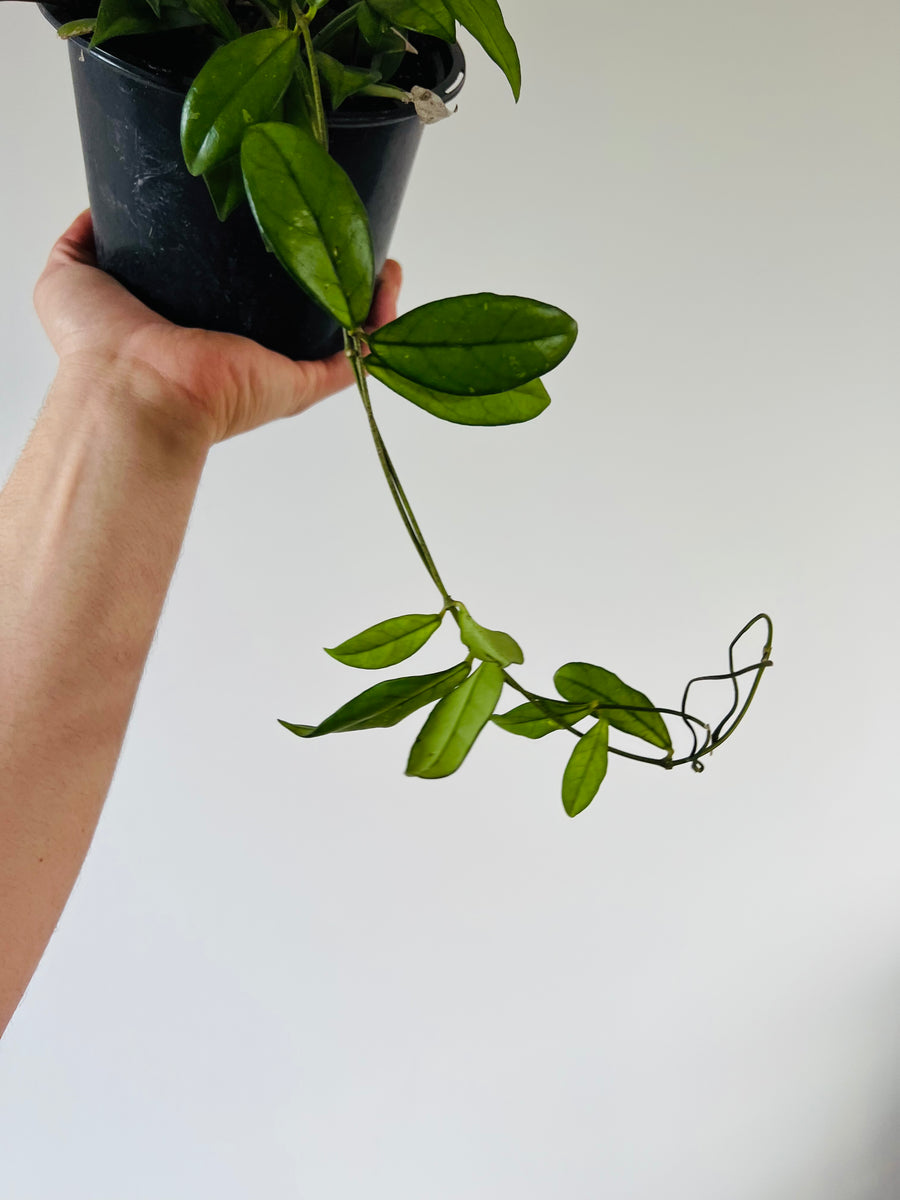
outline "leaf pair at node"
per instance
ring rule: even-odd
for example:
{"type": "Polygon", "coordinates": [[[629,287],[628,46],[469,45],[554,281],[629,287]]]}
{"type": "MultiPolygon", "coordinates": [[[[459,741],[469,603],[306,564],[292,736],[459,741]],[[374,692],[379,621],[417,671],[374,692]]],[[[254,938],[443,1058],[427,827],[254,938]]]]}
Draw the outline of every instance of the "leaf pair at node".
{"type": "Polygon", "coordinates": [[[539,739],[559,729],[567,729],[575,733],[578,739],[565,769],[562,786],[563,805],[569,816],[575,816],[591,803],[605,777],[608,763],[610,726],[648,742],[672,754],[672,742],[665,722],[646,695],[632,688],[611,672],[593,664],[573,662],[562,666],[554,675],[554,683],[563,701],[541,696],[493,718],[494,723],[508,732],[531,739],[539,739]],[[585,734],[574,727],[589,716],[596,722],[585,734]]]}
{"type": "Polygon", "coordinates": [[[577,335],[577,323],[561,309],[529,298],[478,293],[431,302],[403,315],[365,338],[371,350],[365,365],[369,373],[392,390],[439,418],[470,425],[501,425],[530,420],[542,413],[551,400],[539,378],[560,364],[572,348],[577,335]]]}
{"type": "Polygon", "coordinates": [[[458,769],[494,711],[503,685],[503,669],[496,663],[484,662],[472,673],[470,660],[447,670],[430,674],[389,680],[371,687],[347,703],[317,726],[301,725],[279,720],[280,724],[300,737],[311,738],[327,734],[393,726],[422,707],[438,701],[416,739],[409,756],[406,774],[427,778],[445,777],[458,769]]]}
{"type": "Polygon", "coordinates": [[[464,663],[439,673],[388,680],[364,691],[316,726],[279,722],[300,737],[315,737],[330,733],[391,726],[433,701],[438,701],[415,741],[407,764],[407,774],[428,778],[444,777],[458,769],[497,706],[504,682],[504,667],[513,662],[522,663],[524,655],[515,640],[504,632],[486,629],[474,620],[463,605],[456,603],[437,614],[409,614],[379,622],[326,652],[342,663],[364,669],[379,669],[399,663],[415,654],[438,629],[446,612],[452,611],[469,656],[464,663]],[[481,659],[480,665],[471,672],[472,658],[481,659]]]}

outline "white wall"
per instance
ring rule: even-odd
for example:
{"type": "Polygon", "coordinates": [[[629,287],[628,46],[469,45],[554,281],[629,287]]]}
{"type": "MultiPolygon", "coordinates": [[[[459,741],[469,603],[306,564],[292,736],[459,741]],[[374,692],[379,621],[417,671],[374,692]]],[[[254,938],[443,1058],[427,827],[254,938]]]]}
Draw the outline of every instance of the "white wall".
{"type": "MultiPolygon", "coordinates": [[[[379,402],[388,441],[451,586],[483,622],[510,629],[526,645],[528,681],[547,688],[553,668],[572,657],[601,662],[665,702],[695,670],[721,670],[728,638],[761,607],[776,618],[775,663],[744,726],[703,775],[658,772],[617,759],[594,806],[571,822],[558,800],[564,739],[528,744],[490,728],[459,774],[439,784],[403,778],[413,728],[300,743],[275,723],[321,717],[363,684],[319,650],[392,613],[426,610],[434,600],[385,493],[351,393],[297,420],[224,444],[213,453],[101,827],[55,939],[0,1049],[0,1195],[15,1200],[233,1200],[263,1196],[323,1200],[884,1200],[899,1192],[900,800],[896,771],[898,323],[900,316],[898,8],[892,0],[598,0],[566,5],[509,0],[506,16],[520,42],[526,83],[517,110],[498,71],[474,48],[458,117],[428,132],[394,248],[408,270],[404,305],[481,288],[536,296],[568,308],[582,324],[579,346],[549,381],[555,404],[536,424],[503,431],[446,426],[386,395],[379,402]]],[[[54,238],[86,202],[65,52],[30,5],[3,4],[2,106],[4,273],[0,468],[9,471],[53,374],[53,359],[30,307],[31,288],[54,238]]],[[[451,661],[451,633],[422,663],[451,661]]]]}

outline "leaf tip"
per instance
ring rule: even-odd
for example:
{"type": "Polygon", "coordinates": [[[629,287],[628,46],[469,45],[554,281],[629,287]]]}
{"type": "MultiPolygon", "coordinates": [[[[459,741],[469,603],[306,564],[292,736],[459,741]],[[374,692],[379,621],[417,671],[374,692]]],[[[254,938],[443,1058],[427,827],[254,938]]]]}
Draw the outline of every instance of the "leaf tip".
{"type": "Polygon", "coordinates": [[[308,737],[315,733],[317,726],[295,724],[283,720],[279,718],[278,723],[299,737],[308,737]]]}

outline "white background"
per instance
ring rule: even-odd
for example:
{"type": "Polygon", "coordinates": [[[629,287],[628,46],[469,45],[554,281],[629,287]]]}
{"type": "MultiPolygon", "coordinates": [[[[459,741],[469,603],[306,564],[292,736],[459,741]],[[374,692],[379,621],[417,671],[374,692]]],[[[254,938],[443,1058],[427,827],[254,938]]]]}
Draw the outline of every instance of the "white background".
{"type": "MultiPolygon", "coordinates": [[[[521,46],[525,88],[517,108],[499,71],[468,41],[469,77],[456,118],[427,131],[393,249],[408,273],[403,306],[477,289],[536,296],[568,309],[582,326],[576,350],[548,381],[555,403],[535,424],[491,431],[448,426],[383,393],[378,404],[388,442],[449,585],[483,623],[508,629],[526,646],[525,682],[542,690],[567,659],[599,661],[663,703],[677,703],[688,675],[722,669],[728,639],[762,607],[776,619],[775,662],[743,727],[700,776],[614,761],[598,800],[574,822],[562,812],[558,787],[569,738],[530,743],[489,728],[458,775],[437,783],[402,776],[415,726],[301,743],[275,720],[315,721],[374,679],[336,664],[320,650],[393,613],[431,610],[435,598],[392,510],[353,394],[214,449],[99,832],[58,932],[0,1048],[0,1196],[14,1200],[256,1200],[886,1200],[900,1194],[900,789],[897,784],[897,483],[900,269],[900,12],[893,0],[595,0],[561,5],[507,0],[507,19],[521,46]]],[[[30,5],[2,4],[3,283],[0,468],[12,467],[55,370],[31,306],[31,289],[53,240],[87,202],[65,50],[30,5]]],[[[416,663],[428,671],[460,657],[448,628],[416,663]]]]}

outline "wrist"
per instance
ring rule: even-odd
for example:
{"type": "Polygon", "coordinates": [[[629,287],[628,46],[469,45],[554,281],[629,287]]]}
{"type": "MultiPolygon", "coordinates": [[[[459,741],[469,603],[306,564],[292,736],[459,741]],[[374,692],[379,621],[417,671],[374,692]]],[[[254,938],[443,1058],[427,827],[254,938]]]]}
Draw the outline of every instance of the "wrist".
{"type": "Polygon", "coordinates": [[[210,421],[182,393],[182,389],[141,361],[125,363],[113,357],[73,355],[61,360],[47,399],[47,406],[66,412],[66,419],[125,434],[131,442],[144,443],[156,453],[161,452],[175,465],[202,465],[214,441],[210,421]]]}

